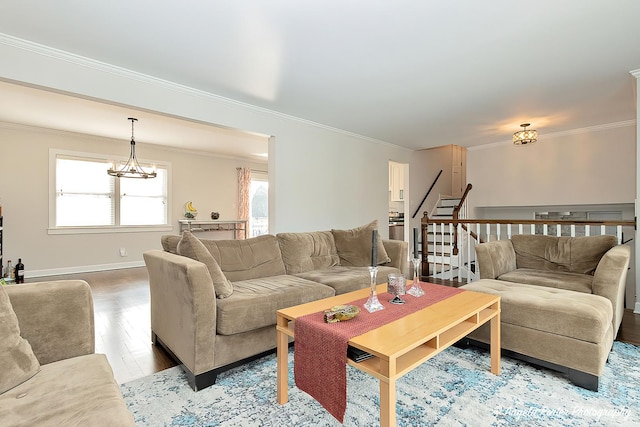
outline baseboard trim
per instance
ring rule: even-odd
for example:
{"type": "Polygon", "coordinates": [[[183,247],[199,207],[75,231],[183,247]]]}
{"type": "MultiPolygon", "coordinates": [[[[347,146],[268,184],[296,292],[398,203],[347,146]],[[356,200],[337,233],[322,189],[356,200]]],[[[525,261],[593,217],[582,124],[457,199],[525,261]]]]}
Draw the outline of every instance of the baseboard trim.
{"type": "Polygon", "coordinates": [[[123,263],[93,265],[57,268],[52,269],[32,270],[25,271],[25,279],[49,276],[54,276],[81,273],[114,270],[139,267],[145,267],[144,261],[140,260],[141,261],[135,261],[123,263]]]}

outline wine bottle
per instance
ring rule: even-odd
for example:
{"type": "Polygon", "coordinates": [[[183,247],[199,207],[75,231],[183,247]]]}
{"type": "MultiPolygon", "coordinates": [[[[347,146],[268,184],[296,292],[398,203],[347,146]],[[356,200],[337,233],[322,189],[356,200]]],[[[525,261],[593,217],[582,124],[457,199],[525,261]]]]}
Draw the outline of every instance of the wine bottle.
{"type": "Polygon", "coordinates": [[[17,264],[16,263],[15,272],[15,283],[18,284],[24,283],[24,265],[21,261],[20,257],[17,264]]]}

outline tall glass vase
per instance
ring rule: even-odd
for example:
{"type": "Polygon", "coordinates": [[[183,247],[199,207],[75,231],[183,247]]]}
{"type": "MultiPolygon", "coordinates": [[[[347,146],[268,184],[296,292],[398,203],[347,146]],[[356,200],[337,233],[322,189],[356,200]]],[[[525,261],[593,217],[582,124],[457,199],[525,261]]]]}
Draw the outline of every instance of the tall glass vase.
{"type": "Polygon", "coordinates": [[[376,282],[378,267],[376,266],[370,266],[369,269],[371,280],[371,284],[370,293],[369,297],[367,301],[364,305],[365,309],[369,312],[374,312],[379,311],[384,309],[384,307],[379,301],[377,295],[376,286],[376,282]]]}
{"type": "Polygon", "coordinates": [[[409,294],[415,297],[422,297],[425,293],[421,287],[419,279],[419,274],[420,260],[421,259],[417,258],[412,259],[414,270],[414,274],[413,283],[411,287],[407,292],[409,294]]]}

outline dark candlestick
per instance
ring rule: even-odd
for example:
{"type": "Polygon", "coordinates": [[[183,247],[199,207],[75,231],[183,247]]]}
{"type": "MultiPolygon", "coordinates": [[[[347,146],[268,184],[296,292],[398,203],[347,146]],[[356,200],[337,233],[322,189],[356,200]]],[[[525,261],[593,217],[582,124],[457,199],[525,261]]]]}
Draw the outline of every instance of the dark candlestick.
{"type": "Polygon", "coordinates": [[[415,228],[413,229],[414,247],[414,258],[418,258],[419,257],[418,238],[418,228],[413,227],[415,228]]]}
{"type": "Polygon", "coordinates": [[[371,266],[377,266],[377,229],[374,229],[372,233],[372,251],[371,266]]]}

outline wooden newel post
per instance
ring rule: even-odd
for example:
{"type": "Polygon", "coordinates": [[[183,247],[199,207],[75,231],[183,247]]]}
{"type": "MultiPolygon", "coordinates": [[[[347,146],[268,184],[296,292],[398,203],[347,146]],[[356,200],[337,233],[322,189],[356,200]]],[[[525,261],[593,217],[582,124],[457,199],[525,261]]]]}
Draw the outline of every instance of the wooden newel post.
{"type": "Polygon", "coordinates": [[[428,253],[428,227],[429,223],[428,212],[424,210],[423,217],[421,220],[421,275],[420,280],[426,280],[426,278],[430,276],[429,272],[428,253]]]}

